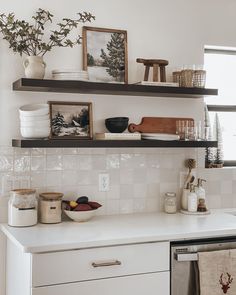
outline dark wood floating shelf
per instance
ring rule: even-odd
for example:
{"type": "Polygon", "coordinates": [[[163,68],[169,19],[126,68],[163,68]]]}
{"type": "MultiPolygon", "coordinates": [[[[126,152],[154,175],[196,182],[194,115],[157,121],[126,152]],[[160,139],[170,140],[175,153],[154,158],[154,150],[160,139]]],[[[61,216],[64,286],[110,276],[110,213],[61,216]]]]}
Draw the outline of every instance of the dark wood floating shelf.
{"type": "Polygon", "coordinates": [[[213,147],[217,147],[217,141],[172,141],[150,140],[81,140],[59,139],[52,140],[48,139],[12,139],[12,147],[27,148],[163,148],[198,148],[213,147]]]}
{"type": "Polygon", "coordinates": [[[212,96],[218,95],[218,89],[194,88],[173,87],[157,86],[149,86],[133,84],[126,84],[104,83],[93,82],[75,81],[63,81],[43,79],[33,79],[21,78],[13,83],[13,91],[23,91],[46,92],[71,93],[91,94],[112,95],[139,96],[164,97],[181,97],[196,98],[213,95],[212,96]]]}

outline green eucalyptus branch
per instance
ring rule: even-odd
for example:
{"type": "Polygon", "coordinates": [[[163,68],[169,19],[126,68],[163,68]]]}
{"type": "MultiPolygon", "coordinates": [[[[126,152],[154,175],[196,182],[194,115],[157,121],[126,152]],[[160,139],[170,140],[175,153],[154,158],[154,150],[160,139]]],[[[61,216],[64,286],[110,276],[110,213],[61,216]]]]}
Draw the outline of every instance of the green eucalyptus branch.
{"type": "Polygon", "coordinates": [[[73,47],[78,44],[81,44],[82,38],[78,33],[77,37],[73,40],[68,37],[73,30],[77,29],[80,23],[90,22],[96,18],[90,13],[85,12],[81,13],[78,13],[78,18],[74,19],[64,18],[61,22],[57,24],[57,28],[55,30],[51,30],[51,33],[49,37],[49,40],[45,40],[44,31],[46,25],[53,22],[53,15],[48,11],[39,8],[36,12],[34,16],[31,16],[35,23],[31,24],[23,20],[17,20],[14,13],[4,14],[0,14],[0,32],[3,36],[3,39],[9,43],[9,48],[18,53],[22,56],[22,54],[40,56],[44,56],[47,52],[51,51],[53,47],[73,47]]]}

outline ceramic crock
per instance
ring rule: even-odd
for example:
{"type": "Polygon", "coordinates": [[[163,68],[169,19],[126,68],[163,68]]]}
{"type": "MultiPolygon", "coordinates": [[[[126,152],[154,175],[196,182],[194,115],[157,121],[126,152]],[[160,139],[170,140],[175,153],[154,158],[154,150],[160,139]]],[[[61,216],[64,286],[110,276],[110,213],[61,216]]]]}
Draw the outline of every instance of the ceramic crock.
{"type": "Polygon", "coordinates": [[[43,79],[45,75],[45,72],[46,64],[43,60],[43,57],[37,56],[29,56],[25,58],[23,63],[25,70],[25,74],[26,78],[37,79],[43,79]]]}

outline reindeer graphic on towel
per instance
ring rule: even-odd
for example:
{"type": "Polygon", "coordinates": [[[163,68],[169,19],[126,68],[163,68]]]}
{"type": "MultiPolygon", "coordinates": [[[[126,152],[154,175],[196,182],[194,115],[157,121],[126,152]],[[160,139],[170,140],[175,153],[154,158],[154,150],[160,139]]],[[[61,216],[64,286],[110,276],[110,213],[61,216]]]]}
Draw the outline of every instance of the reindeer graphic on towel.
{"type": "Polygon", "coordinates": [[[227,272],[225,276],[224,273],[221,274],[219,282],[223,291],[224,294],[227,294],[228,290],[229,288],[230,290],[230,284],[232,283],[233,279],[233,277],[227,272]]]}

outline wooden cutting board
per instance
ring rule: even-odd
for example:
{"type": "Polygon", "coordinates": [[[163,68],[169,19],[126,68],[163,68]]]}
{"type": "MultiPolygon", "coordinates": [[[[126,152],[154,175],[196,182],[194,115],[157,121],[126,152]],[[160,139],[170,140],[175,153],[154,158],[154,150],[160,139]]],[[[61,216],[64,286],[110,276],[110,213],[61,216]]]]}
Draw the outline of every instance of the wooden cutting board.
{"type": "Polygon", "coordinates": [[[134,133],[132,132],[149,133],[159,133],[176,134],[176,121],[181,120],[187,120],[192,122],[192,125],[194,125],[194,119],[190,118],[183,118],[163,117],[143,117],[140,124],[136,125],[137,124],[130,124],[128,128],[129,132],[134,133]]]}

